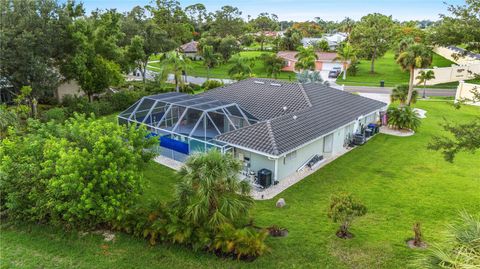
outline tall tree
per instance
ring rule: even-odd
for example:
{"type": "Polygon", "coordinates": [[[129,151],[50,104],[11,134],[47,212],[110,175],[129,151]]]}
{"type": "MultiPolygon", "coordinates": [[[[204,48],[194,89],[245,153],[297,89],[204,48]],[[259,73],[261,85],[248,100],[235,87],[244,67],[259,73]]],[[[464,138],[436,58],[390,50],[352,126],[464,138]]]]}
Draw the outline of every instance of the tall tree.
{"type": "Polygon", "coordinates": [[[13,86],[15,91],[19,92],[22,86],[32,86],[32,98],[45,98],[52,97],[62,78],[60,72],[66,56],[70,53],[74,43],[69,34],[70,28],[75,19],[84,15],[83,6],[70,1],[62,5],[53,0],[39,0],[25,1],[5,0],[0,2],[1,15],[0,20],[1,27],[0,50],[0,76],[13,86]]]}
{"type": "Polygon", "coordinates": [[[302,35],[299,30],[291,29],[291,28],[286,31],[285,32],[282,38],[280,39],[279,44],[279,48],[283,50],[296,50],[296,48],[302,45],[301,41],[302,39],[302,35]]]}
{"type": "Polygon", "coordinates": [[[426,70],[428,71],[423,70],[421,71],[420,71],[418,76],[416,78],[419,82],[417,83],[422,84],[423,84],[423,91],[422,98],[426,98],[425,92],[426,84],[429,80],[435,79],[435,75],[433,70],[426,70]]]}
{"type": "Polygon", "coordinates": [[[147,7],[149,11],[153,14],[153,19],[155,24],[167,33],[167,37],[177,43],[177,45],[182,44],[191,40],[193,36],[194,28],[190,23],[189,19],[181,7],[179,2],[174,0],[156,0],[156,7],[149,6],[147,7]]]}
{"type": "Polygon", "coordinates": [[[277,29],[279,25],[278,24],[278,16],[274,14],[264,13],[260,13],[257,17],[249,22],[253,29],[259,32],[257,38],[260,42],[262,52],[264,48],[264,44],[267,38],[265,34],[266,31],[273,31],[277,29]]]}
{"type": "Polygon", "coordinates": [[[415,68],[425,68],[431,65],[432,59],[432,53],[431,49],[422,44],[412,44],[405,49],[402,53],[400,53],[397,59],[397,63],[399,63],[402,69],[409,71],[410,75],[409,82],[409,89],[406,104],[410,105],[414,88],[414,78],[415,80],[414,72],[415,68]]]}
{"type": "Polygon", "coordinates": [[[304,37],[321,37],[324,31],[323,30],[318,24],[319,23],[311,22],[306,21],[308,22],[299,22],[295,23],[292,25],[292,29],[298,30],[302,35],[304,37]]]}
{"type": "Polygon", "coordinates": [[[214,52],[213,47],[213,46],[212,46],[207,45],[203,46],[201,54],[203,58],[203,61],[204,65],[207,69],[207,80],[209,80],[209,74],[210,68],[212,68],[217,65],[221,56],[220,54],[214,52]]]}
{"type": "Polygon", "coordinates": [[[229,35],[236,37],[238,37],[243,34],[245,26],[245,21],[241,18],[242,12],[238,8],[231,6],[226,5],[221,8],[221,9],[212,14],[213,20],[210,27],[210,32],[214,35],[221,37],[225,37],[229,35]]]}
{"type": "Polygon", "coordinates": [[[119,24],[120,14],[113,10],[94,14],[90,18],[76,20],[72,32],[72,36],[75,42],[74,52],[68,58],[65,67],[65,72],[68,79],[75,79],[91,101],[94,94],[98,94],[104,92],[109,86],[119,84],[123,79],[120,66],[124,59],[123,51],[118,45],[122,35],[119,24]]]}
{"type": "Polygon", "coordinates": [[[449,15],[441,14],[441,20],[432,28],[430,38],[434,44],[443,46],[460,45],[464,45],[467,50],[480,53],[480,1],[476,0],[465,0],[466,5],[450,5],[448,9],[450,13],[449,15]]]}
{"type": "Polygon", "coordinates": [[[130,40],[128,42],[126,58],[127,63],[133,64],[133,68],[138,68],[141,72],[144,83],[145,84],[147,67],[149,61],[152,55],[174,49],[177,44],[173,39],[169,38],[167,32],[165,31],[150,18],[145,15],[145,10],[136,6],[132,11],[130,11],[122,22],[122,30],[126,31],[126,36],[130,36],[130,40]],[[131,34],[128,30],[132,29],[136,29],[131,34]]]}
{"type": "Polygon", "coordinates": [[[177,51],[173,51],[169,52],[167,52],[164,56],[163,63],[166,65],[167,69],[171,71],[174,77],[175,83],[176,92],[180,92],[180,86],[183,86],[185,82],[184,81],[182,77],[186,72],[189,64],[190,64],[190,60],[182,54],[177,51]]]}
{"type": "Polygon", "coordinates": [[[217,52],[221,54],[224,61],[225,62],[226,62],[235,54],[240,51],[240,46],[237,40],[232,36],[228,36],[220,40],[217,50],[217,52]]]}
{"type": "Polygon", "coordinates": [[[375,73],[374,65],[376,60],[384,55],[390,47],[393,36],[393,29],[394,23],[391,17],[376,13],[372,14],[369,14],[361,18],[361,19],[355,26],[352,31],[350,38],[350,42],[355,45],[356,49],[363,58],[371,59],[371,64],[370,73],[375,73]]]}
{"type": "Polygon", "coordinates": [[[343,78],[345,81],[348,67],[348,64],[352,62],[356,61],[356,52],[352,45],[348,42],[338,47],[337,54],[335,60],[339,60],[342,62],[343,66],[343,78]]]}
{"type": "Polygon", "coordinates": [[[206,8],[203,4],[199,3],[191,5],[190,5],[185,8],[185,12],[187,15],[191,23],[194,27],[196,33],[195,36],[199,35],[200,32],[203,31],[206,24],[207,23],[208,15],[206,8]]]}

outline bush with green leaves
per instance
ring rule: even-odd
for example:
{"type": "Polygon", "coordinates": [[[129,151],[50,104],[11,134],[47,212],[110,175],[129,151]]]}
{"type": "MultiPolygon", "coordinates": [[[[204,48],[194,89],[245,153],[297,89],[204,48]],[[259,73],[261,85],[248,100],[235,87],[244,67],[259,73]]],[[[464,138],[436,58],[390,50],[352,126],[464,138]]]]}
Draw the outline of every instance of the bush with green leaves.
{"type": "Polygon", "coordinates": [[[121,111],[126,109],[132,105],[144,96],[148,95],[150,94],[145,91],[141,90],[131,91],[133,90],[125,90],[114,93],[106,95],[102,100],[108,102],[114,111],[121,111]]]}
{"type": "Polygon", "coordinates": [[[66,112],[64,108],[59,107],[56,107],[49,109],[42,113],[42,121],[47,122],[52,120],[60,123],[65,121],[66,117],[66,112]]]}
{"type": "Polygon", "coordinates": [[[141,128],[120,126],[112,122],[95,119],[93,115],[88,118],[82,115],[76,115],[62,124],[51,121],[43,124],[34,120],[29,120],[27,133],[12,135],[0,142],[0,173],[1,210],[10,220],[39,222],[60,224],[77,227],[94,227],[123,219],[142,191],[142,179],[141,168],[153,155],[144,149],[154,144],[154,140],[145,139],[146,131],[141,128]]]}
{"type": "Polygon", "coordinates": [[[224,84],[223,82],[216,80],[208,80],[204,82],[201,87],[206,91],[211,89],[223,86],[224,84]]]}
{"type": "Polygon", "coordinates": [[[417,130],[421,124],[420,119],[418,115],[410,106],[396,107],[390,106],[387,111],[387,119],[389,125],[399,129],[404,129],[417,130]]]}
{"type": "Polygon", "coordinates": [[[366,214],[367,210],[366,206],[364,205],[351,194],[342,192],[337,194],[332,195],[330,201],[330,205],[328,211],[328,217],[332,219],[336,223],[341,223],[340,227],[336,234],[339,237],[344,239],[353,237],[353,234],[350,233],[349,228],[353,220],[357,217],[362,216],[366,214]]]}

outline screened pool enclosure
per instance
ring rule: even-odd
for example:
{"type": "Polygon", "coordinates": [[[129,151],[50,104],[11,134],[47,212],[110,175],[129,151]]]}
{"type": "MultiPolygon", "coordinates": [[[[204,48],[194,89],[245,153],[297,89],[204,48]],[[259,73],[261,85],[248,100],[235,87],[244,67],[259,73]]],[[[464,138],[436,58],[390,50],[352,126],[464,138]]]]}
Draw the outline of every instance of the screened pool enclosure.
{"type": "Polygon", "coordinates": [[[192,95],[173,92],[144,97],[123,112],[118,117],[119,124],[140,124],[145,125],[150,132],[150,136],[159,136],[159,153],[166,156],[179,161],[184,161],[187,156],[194,152],[204,152],[215,147],[222,152],[229,150],[229,145],[213,139],[218,135],[244,127],[257,122],[255,118],[235,103],[224,102],[198,95],[192,95]]]}

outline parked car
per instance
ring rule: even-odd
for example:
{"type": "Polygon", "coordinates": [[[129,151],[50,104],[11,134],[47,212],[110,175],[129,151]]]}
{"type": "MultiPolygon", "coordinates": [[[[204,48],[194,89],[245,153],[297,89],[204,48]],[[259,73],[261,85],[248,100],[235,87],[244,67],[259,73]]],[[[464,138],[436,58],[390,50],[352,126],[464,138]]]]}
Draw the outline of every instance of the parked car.
{"type": "Polygon", "coordinates": [[[334,67],[333,66],[332,71],[336,71],[337,73],[337,77],[341,72],[342,71],[341,67],[334,67]]]}
{"type": "Polygon", "coordinates": [[[328,78],[337,78],[339,74],[339,73],[336,72],[338,71],[331,70],[330,72],[329,70],[328,78]]]}

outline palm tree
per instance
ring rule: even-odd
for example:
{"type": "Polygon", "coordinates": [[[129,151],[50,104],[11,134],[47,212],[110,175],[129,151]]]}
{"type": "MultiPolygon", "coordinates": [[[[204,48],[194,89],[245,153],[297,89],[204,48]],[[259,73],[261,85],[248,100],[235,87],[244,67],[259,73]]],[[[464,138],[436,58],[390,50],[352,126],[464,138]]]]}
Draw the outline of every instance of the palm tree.
{"type": "Polygon", "coordinates": [[[164,55],[163,64],[172,72],[174,76],[176,92],[180,92],[179,91],[180,86],[183,86],[185,81],[182,79],[182,75],[185,73],[186,75],[186,71],[191,61],[182,54],[181,54],[177,51],[172,51],[165,54],[164,55]]]}
{"type": "MultiPolygon", "coordinates": [[[[399,101],[403,107],[406,103],[408,94],[408,90],[409,88],[407,84],[400,84],[402,85],[398,85],[394,88],[393,88],[390,96],[391,102],[399,101]]],[[[417,99],[418,93],[415,89],[412,94],[411,103],[415,103],[417,99]]]]}
{"type": "Polygon", "coordinates": [[[426,98],[425,93],[425,89],[427,81],[434,79],[435,79],[434,71],[432,70],[423,70],[421,71],[420,71],[418,76],[415,78],[420,81],[419,82],[418,84],[422,84],[423,82],[423,91],[422,98],[424,99],[426,98]]]}
{"type": "Polygon", "coordinates": [[[342,62],[343,66],[343,80],[345,80],[349,62],[354,62],[356,59],[356,53],[354,49],[350,44],[349,41],[342,46],[339,47],[337,51],[337,55],[334,60],[339,60],[342,62]]]}
{"type": "Polygon", "coordinates": [[[252,69],[254,65],[254,61],[251,59],[244,57],[235,57],[231,59],[233,64],[228,71],[228,74],[233,78],[238,80],[253,76],[252,75],[252,69]]]}
{"type": "Polygon", "coordinates": [[[408,70],[410,73],[409,85],[409,89],[406,102],[406,105],[410,105],[412,97],[413,92],[414,76],[414,72],[415,68],[426,68],[431,64],[432,60],[432,54],[431,50],[422,44],[412,44],[407,47],[404,51],[399,54],[397,61],[400,65],[403,70],[408,70]]]}
{"type": "Polygon", "coordinates": [[[253,200],[250,196],[250,185],[245,181],[241,181],[237,178],[242,166],[239,161],[235,159],[229,154],[225,155],[216,150],[212,150],[205,153],[191,155],[187,160],[179,172],[181,180],[177,185],[174,206],[183,218],[196,226],[206,226],[213,230],[218,230],[222,224],[234,224],[246,218],[249,210],[254,204],[253,200]]]}
{"type": "Polygon", "coordinates": [[[295,64],[295,70],[299,71],[300,70],[315,70],[315,64],[318,57],[313,46],[310,46],[306,47],[301,47],[297,48],[298,52],[294,57],[298,60],[295,64]]]}
{"type": "Polygon", "coordinates": [[[315,52],[315,48],[312,46],[305,47],[301,46],[297,48],[297,53],[295,56],[295,57],[299,62],[301,59],[313,57],[316,59],[318,58],[318,57],[315,52]]]}
{"type": "Polygon", "coordinates": [[[204,45],[202,50],[202,54],[204,66],[207,68],[207,80],[209,80],[209,72],[210,68],[212,68],[217,65],[221,56],[217,53],[214,53],[213,46],[208,45],[204,45]]]}
{"type": "Polygon", "coordinates": [[[265,53],[260,56],[260,59],[264,60],[263,61],[265,70],[268,76],[276,78],[281,71],[282,68],[284,67],[285,63],[283,59],[278,57],[274,54],[269,54],[265,53]]]}
{"type": "Polygon", "coordinates": [[[453,269],[458,268],[480,268],[480,218],[461,211],[460,218],[449,226],[443,242],[440,244],[435,244],[423,255],[416,260],[414,266],[417,268],[449,268],[453,269]]]}

